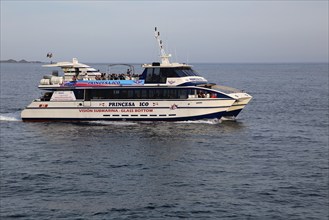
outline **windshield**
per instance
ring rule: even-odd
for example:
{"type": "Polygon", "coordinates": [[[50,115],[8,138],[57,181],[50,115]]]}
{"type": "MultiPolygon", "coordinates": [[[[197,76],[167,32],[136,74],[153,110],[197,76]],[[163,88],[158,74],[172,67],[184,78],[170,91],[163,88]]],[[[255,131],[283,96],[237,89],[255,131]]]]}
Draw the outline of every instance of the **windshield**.
{"type": "Polygon", "coordinates": [[[179,68],[175,68],[175,71],[179,77],[192,76],[199,76],[201,75],[189,67],[181,67],[179,68]]]}

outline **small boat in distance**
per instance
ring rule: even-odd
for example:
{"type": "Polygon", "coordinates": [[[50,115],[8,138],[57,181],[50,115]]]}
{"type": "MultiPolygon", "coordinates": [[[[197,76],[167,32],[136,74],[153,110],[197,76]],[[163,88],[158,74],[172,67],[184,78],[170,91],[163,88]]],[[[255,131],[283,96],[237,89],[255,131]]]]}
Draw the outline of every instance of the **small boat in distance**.
{"type": "MultiPolygon", "coordinates": [[[[72,62],[61,62],[53,64],[43,65],[47,67],[58,67],[62,69],[64,76],[59,76],[58,71],[53,71],[52,75],[44,76],[39,85],[39,89],[46,90],[43,96],[35,100],[22,111],[21,115],[22,121],[83,121],[106,120],[153,121],[173,121],[207,119],[219,119],[223,116],[228,117],[236,117],[252,98],[249,94],[234,89],[227,93],[220,90],[217,85],[208,83],[206,79],[193,70],[191,65],[183,63],[171,63],[169,59],[171,55],[165,53],[159,31],[155,30],[155,36],[161,52],[161,62],[154,62],[150,64],[143,64],[144,71],[140,74],[136,74],[132,65],[124,64],[128,68],[126,72],[118,74],[109,72],[103,73],[87,65],[78,62],[77,58],[73,58],[72,62]]],[[[114,65],[110,64],[109,69],[114,65]]]]}

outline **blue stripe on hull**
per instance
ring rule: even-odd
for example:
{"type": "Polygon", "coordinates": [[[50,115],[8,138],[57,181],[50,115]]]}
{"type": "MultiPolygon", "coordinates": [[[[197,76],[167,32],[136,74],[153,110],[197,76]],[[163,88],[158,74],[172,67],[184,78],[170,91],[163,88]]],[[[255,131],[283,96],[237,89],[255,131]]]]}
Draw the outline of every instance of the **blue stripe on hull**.
{"type": "Polygon", "coordinates": [[[200,85],[208,83],[204,81],[195,81],[193,82],[188,82],[178,85],[181,86],[195,86],[200,85]]]}
{"type": "Polygon", "coordinates": [[[240,109],[236,110],[227,112],[223,112],[225,113],[221,116],[228,117],[237,117],[237,116],[241,111],[243,109],[240,109]]]}
{"type": "Polygon", "coordinates": [[[128,118],[130,117],[124,118],[125,117],[119,118],[23,118],[21,119],[25,122],[30,122],[28,121],[35,122],[58,121],[184,121],[191,120],[212,119],[219,119],[227,112],[217,112],[219,113],[215,113],[197,116],[186,117],[182,117],[162,118],[128,118]]]}

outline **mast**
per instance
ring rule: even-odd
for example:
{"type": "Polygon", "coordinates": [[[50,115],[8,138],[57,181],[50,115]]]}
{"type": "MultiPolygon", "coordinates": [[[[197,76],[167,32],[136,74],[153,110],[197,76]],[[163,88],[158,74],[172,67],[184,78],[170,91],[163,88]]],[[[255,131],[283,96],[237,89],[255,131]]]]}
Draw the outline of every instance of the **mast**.
{"type": "Polygon", "coordinates": [[[157,31],[157,27],[155,27],[155,37],[158,43],[158,45],[160,49],[160,52],[161,56],[160,54],[162,64],[170,64],[169,58],[171,57],[171,54],[166,54],[163,46],[162,40],[160,38],[160,33],[161,32],[157,31]]]}

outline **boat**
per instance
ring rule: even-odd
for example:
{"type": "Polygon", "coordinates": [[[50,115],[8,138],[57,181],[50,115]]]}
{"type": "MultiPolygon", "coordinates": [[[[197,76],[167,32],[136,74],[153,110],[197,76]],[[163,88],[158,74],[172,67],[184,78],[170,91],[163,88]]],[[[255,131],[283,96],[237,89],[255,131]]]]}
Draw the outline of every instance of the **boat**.
{"type": "Polygon", "coordinates": [[[209,82],[189,65],[185,63],[170,63],[170,55],[165,52],[159,33],[155,27],[155,37],[158,43],[161,61],[141,65],[144,69],[141,74],[136,74],[133,65],[125,64],[120,64],[128,67],[126,72],[116,73],[110,71],[111,67],[118,64],[110,64],[106,74],[85,64],[79,63],[78,59],[73,58],[72,62],[61,62],[44,65],[44,67],[60,67],[64,75],[60,77],[58,71],[53,71],[51,75],[44,76],[40,81],[38,88],[46,91],[41,97],[34,100],[21,112],[22,121],[91,121],[100,120],[104,121],[111,120],[136,121],[180,121],[206,119],[220,119],[224,117],[236,117],[252,97],[247,93],[240,91],[234,91],[226,93],[216,88],[216,84],[209,82]]]}

